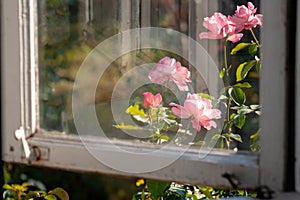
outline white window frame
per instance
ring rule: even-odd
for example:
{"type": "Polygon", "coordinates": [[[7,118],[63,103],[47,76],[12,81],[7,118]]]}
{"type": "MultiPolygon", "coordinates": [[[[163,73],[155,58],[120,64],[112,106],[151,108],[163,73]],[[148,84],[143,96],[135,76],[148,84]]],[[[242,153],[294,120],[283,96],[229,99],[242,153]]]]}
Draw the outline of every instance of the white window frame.
{"type": "MultiPolygon", "coordinates": [[[[10,162],[57,168],[85,172],[94,172],[103,174],[125,176],[140,177],[168,181],[178,181],[193,184],[209,185],[217,187],[232,187],[228,180],[224,179],[221,175],[227,172],[232,174],[239,180],[241,188],[256,188],[263,185],[278,193],[284,191],[285,177],[285,140],[286,122],[285,118],[286,108],[286,99],[284,93],[286,86],[286,52],[287,44],[285,40],[286,36],[287,9],[286,0],[269,0],[261,1],[261,11],[264,15],[264,26],[262,34],[263,50],[263,67],[260,78],[262,113],[261,120],[262,134],[261,138],[262,150],[259,154],[249,153],[237,153],[214,150],[203,160],[196,159],[196,152],[187,152],[173,164],[161,170],[149,173],[137,174],[131,174],[117,171],[106,166],[94,159],[85,148],[78,137],[40,131],[36,124],[38,106],[36,96],[37,86],[36,71],[37,67],[36,54],[37,44],[34,39],[36,37],[37,29],[34,14],[36,10],[35,0],[22,0],[16,1],[2,0],[2,36],[2,64],[1,68],[2,94],[2,159],[6,162],[10,162]],[[23,146],[28,143],[32,153],[36,147],[40,150],[40,159],[36,160],[31,156],[26,158],[23,146]],[[23,142],[22,138],[16,139],[15,130],[23,131],[19,127],[23,127],[27,142],[23,142]]],[[[95,147],[98,152],[114,153],[110,145],[96,141],[95,147]]],[[[124,148],[150,148],[146,146],[133,146],[125,142],[121,142],[124,148]]],[[[159,157],[163,160],[165,156],[172,156],[174,152],[170,151],[159,157]]],[[[298,124],[298,147],[300,144],[300,129],[298,124]]],[[[300,176],[299,161],[297,165],[298,181],[300,176]]],[[[296,189],[300,190],[300,183],[297,181],[296,189]]],[[[300,107],[299,98],[300,91],[298,91],[298,107],[300,107]]],[[[300,113],[298,108],[298,118],[300,113]]],[[[298,148],[298,158],[300,153],[298,148]]]]}

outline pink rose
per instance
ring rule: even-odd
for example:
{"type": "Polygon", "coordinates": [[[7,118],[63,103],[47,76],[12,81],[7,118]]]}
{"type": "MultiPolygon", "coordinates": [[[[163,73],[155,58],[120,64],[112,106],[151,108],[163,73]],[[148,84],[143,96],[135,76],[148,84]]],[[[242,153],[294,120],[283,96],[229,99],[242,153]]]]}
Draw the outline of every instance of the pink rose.
{"type": "Polygon", "coordinates": [[[229,15],[228,19],[232,25],[236,27],[235,33],[236,32],[237,33],[245,29],[255,28],[257,25],[262,26],[262,16],[264,15],[259,14],[253,15],[255,14],[257,9],[254,6],[251,2],[248,2],[248,7],[244,6],[246,5],[239,6],[238,5],[234,15],[232,17],[230,16],[229,15]]]}
{"type": "Polygon", "coordinates": [[[208,17],[204,18],[203,26],[209,30],[211,32],[203,32],[199,34],[200,39],[206,39],[204,38],[211,39],[221,39],[227,37],[227,40],[234,42],[234,43],[239,41],[242,37],[244,35],[240,33],[236,33],[235,26],[231,25],[228,20],[226,16],[222,14],[217,12],[212,17],[208,17]]]}
{"type": "Polygon", "coordinates": [[[188,87],[187,82],[191,82],[190,77],[190,73],[186,67],[181,66],[181,63],[176,61],[174,58],[164,57],[164,58],[160,60],[157,64],[155,69],[149,73],[149,79],[153,82],[158,84],[162,84],[168,80],[172,81],[176,84],[180,91],[188,91],[188,87]]]}
{"type": "Polygon", "coordinates": [[[181,118],[187,118],[192,117],[192,127],[196,129],[198,131],[200,131],[202,126],[208,130],[212,127],[216,128],[217,124],[216,123],[213,119],[220,119],[221,117],[221,111],[217,109],[212,109],[212,105],[210,100],[203,98],[202,98],[197,94],[192,94],[188,93],[188,95],[185,101],[183,106],[174,103],[170,103],[170,106],[174,106],[172,108],[172,113],[181,118]]]}
{"type": "Polygon", "coordinates": [[[150,92],[145,92],[144,95],[144,106],[146,109],[149,105],[152,108],[156,107],[161,103],[162,99],[162,98],[161,94],[157,93],[159,94],[154,95],[150,92]]]}

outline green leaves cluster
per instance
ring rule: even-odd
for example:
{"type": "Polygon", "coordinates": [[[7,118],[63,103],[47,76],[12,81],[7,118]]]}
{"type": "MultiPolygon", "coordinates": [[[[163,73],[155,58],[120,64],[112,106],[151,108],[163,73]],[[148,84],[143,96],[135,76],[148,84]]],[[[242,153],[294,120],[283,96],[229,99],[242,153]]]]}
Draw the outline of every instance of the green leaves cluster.
{"type": "Polygon", "coordinates": [[[247,80],[250,74],[255,74],[251,72],[254,71],[257,75],[260,71],[261,63],[259,57],[259,51],[260,47],[261,47],[252,30],[251,29],[251,33],[255,39],[255,41],[248,42],[241,42],[231,49],[230,54],[231,58],[234,56],[236,60],[239,60],[240,64],[228,65],[227,60],[227,44],[225,41],[224,48],[224,60],[225,66],[220,71],[220,78],[223,79],[224,77],[225,86],[224,93],[219,99],[219,101],[223,102],[227,109],[226,114],[225,121],[225,125],[223,131],[221,135],[217,134],[212,139],[218,139],[221,148],[224,148],[226,143],[227,148],[230,148],[230,143],[234,140],[238,142],[242,142],[241,132],[239,130],[243,129],[243,128],[246,123],[247,115],[254,113],[260,115],[260,105],[245,105],[252,101],[247,102],[247,91],[249,92],[252,86],[247,80]],[[235,75],[235,80],[231,80],[233,75],[235,75]],[[255,66],[255,71],[253,70],[255,66]]]}
{"type": "Polygon", "coordinates": [[[240,64],[239,65],[236,70],[236,82],[239,82],[245,79],[247,76],[250,70],[255,66],[256,66],[256,71],[259,72],[260,68],[260,59],[256,56],[258,52],[259,46],[259,45],[253,42],[251,43],[240,43],[234,47],[231,51],[231,55],[235,55],[238,52],[246,49],[247,48],[248,48],[248,52],[251,56],[255,58],[254,60],[250,60],[242,63],[240,64]]]}
{"type": "Polygon", "coordinates": [[[56,188],[48,192],[37,190],[32,184],[28,183],[24,183],[20,185],[18,184],[11,184],[13,185],[5,184],[3,186],[4,191],[3,194],[3,199],[6,200],[69,200],[69,197],[67,192],[61,188],[56,188]]]}
{"type": "Polygon", "coordinates": [[[132,200],[188,200],[211,199],[215,199],[232,197],[235,196],[254,197],[257,195],[254,193],[250,193],[245,190],[237,190],[217,189],[210,187],[206,187],[194,185],[185,185],[173,183],[168,183],[150,180],[148,180],[142,185],[138,185],[143,190],[132,196],[132,200]]]}
{"type": "Polygon", "coordinates": [[[149,139],[159,144],[169,141],[169,137],[167,133],[178,129],[178,124],[169,108],[161,106],[156,107],[147,109],[143,107],[141,101],[137,101],[132,105],[131,105],[126,109],[126,113],[128,113],[132,118],[139,123],[132,125],[126,125],[123,123],[113,126],[116,128],[130,130],[143,130],[148,131],[152,134],[149,134],[149,139]]]}

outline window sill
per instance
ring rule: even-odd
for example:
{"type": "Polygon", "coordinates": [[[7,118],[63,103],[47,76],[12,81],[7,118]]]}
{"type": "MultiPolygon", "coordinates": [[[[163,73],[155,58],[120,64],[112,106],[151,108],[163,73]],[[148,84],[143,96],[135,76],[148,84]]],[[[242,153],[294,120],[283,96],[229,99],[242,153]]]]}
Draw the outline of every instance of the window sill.
{"type": "MultiPolygon", "coordinates": [[[[32,137],[28,138],[29,147],[38,147],[41,151],[41,159],[36,161],[31,162],[32,165],[49,167],[75,171],[81,171],[95,173],[101,173],[113,175],[149,178],[158,180],[187,182],[192,184],[196,184],[216,186],[228,188],[232,187],[227,179],[221,176],[226,172],[234,174],[239,180],[242,188],[255,188],[259,184],[258,175],[258,155],[250,153],[241,153],[212,150],[204,159],[199,159],[199,150],[195,151],[186,151],[178,160],[167,167],[157,171],[145,173],[128,173],[118,171],[104,165],[94,158],[86,149],[82,142],[78,137],[51,133],[46,133],[40,132],[32,137]],[[177,170],[179,169],[186,169],[184,170],[177,170]]],[[[117,153],[111,148],[111,144],[94,140],[93,148],[99,154],[114,155],[117,153]]],[[[153,150],[150,146],[141,144],[137,145],[130,145],[123,141],[120,145],[129,151],[147,151],[153,150]]],[[[149,157],[149,159],[163,160],[173,156],[178,151],[170,149],[164,152],[155,158],[149,157]]],[[[8,161],[27,163],[26,159],[16,161],[16,156],[5,159],[8,161]]]]}

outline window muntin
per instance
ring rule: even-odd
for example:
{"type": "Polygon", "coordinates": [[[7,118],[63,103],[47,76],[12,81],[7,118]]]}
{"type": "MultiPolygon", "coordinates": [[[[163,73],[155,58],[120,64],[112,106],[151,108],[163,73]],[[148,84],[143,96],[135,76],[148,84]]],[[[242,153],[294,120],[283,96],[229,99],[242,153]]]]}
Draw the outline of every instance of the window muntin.
{"type": "MultiPolygon", "coordinates": [[[[40,127],[47,130],[53,130],[70,134],[77,133],[73,120],[72,100],[73,85],[77,71],[88,54],[100,43],[111,36],[131,28],[137,28],[146,26],[170,28],[192,36],[197,40],[199,32],[202,26],[196,19],[205,14],[194,8],[195,3],[187,1],[176,1],[169,3],[162,1],[152,1],[143,3],[122,1],[115,1],[109,4],[104,1],[96,1],[38,1],[39,19],[39,63],[40,85],[40,127]],[[123,12],[127,8],[132,12],[123,12]]],[[[106,135],[113,138],[131,138],[114,127],[117,123],[113,121],[112,111],[110,107],[112,92],[117,83],[123,75],[135,66],[150,62],[154,63],[164,56],[173,56],[173,52],[147,49],[139,49],[121,57],[114,61],[107,69],[100,80],[94,100],[88,93],[87,102],[90,103],[94,101],[99,122],[106,135]]],[[[237,142],[232,144],[240,149],[250,149],[250,135],[255,133],[258,128],[258,117],[253,115],[248,122],[248,129],[241,132],[248,132],[242,135],[245,142],[241,144],[237,142]]],[[[186,66],[192,71],[192,75],[195,81],[195,91],[205,93],[209,91],[202,77],[193,72],[193,67],[184,59],[174,55],[186,66]]],[[[200,41],[213,55],[219,66],[223,66],[222,53],[222,48],[216,49],[217,41],[200,41]]],[[[254,77],[249,80],[255,87],[247,92],[254,93],[249,100],[252,104],[258,104],[258,79],[254,77]]],[[[181,53],[189,58],[187,49],[192,48],[188,44],[184,44],[182,39],[171,40],[174,46],[179,46],[181,53]]],[[[210,4],[219,6],[227,12],[231,9],[235,9],[234,3],[224,4],[215,2],[210,4]]],[[[245,59],[237,56],[232,58],[232,63],[245,59]]],[[[121,41],[121,48],[131,44],[127,41],[121,41]]],[[[88,92],[88,82],[85,86],[88,92]]]]}

